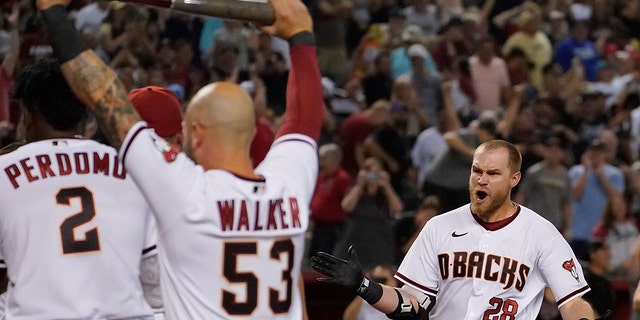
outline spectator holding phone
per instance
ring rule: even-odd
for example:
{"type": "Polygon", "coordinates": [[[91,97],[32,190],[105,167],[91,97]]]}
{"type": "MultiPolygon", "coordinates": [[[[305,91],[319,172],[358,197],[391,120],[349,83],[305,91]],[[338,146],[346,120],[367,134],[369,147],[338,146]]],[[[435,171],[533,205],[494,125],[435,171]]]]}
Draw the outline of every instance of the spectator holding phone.
{"type": "Polygon", "coordinates": [[[392,265],[394,261],[394,241],[392,223],[393,216],[403,210],[404,206],[400,198],[391,185],[389,176],[378,159],[374,158],[367,158],[364,162],[363,168],[359,171],[354,185],[343,199],[341,205],[348,216],[345,229],[342,238],[338,241],[335,252],[337,256],[346,257],[349,245],[353,244],[357,251],[362,266],[366,269],[370,269],[378,265],[392,265]]]}

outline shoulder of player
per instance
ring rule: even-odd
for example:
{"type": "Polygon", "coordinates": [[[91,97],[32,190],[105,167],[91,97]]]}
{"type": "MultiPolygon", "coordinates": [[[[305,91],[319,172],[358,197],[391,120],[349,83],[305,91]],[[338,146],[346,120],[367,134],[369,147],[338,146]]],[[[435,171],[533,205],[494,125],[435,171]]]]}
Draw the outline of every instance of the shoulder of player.
{"type": "MultiPolygon", "coordinates": [[[[544,231],[553,232],[557,232],[557,228],[549,221],[536,212],[522,205],[518,204],[520,211],[518,217],[521,219],[522,223],[527,224],[531,230],[536,230],[536,232],[546,232],[544,231]]],[[[545,237],[540,237],[541,239],[545,239],[545,237]]],[[[518,221],[518,219],[515,220],[518,221]]]]}
{"type": "Polygon", "coordinates": [[[72,152],[78,150],[86,152],[99,151],[106,151],[114,154],[117,153],[115,149],[109,146],[97,142],[93,140],[72,138],[61,138],[59,139],[48,139],[26,143],[19,146],[13,150],[2,155],[3,156],[10,155],[6,158],[11,158],[32,155],[42,154],[52,152],[72,152]]]}
{"type": "Polygon", "coordinates": [[[317,145],[316,141],[312,138],[306,135],[297,133],[288,133],[290,134],[285,134],[277,138],[273,143],[271,148],[277,147],[283,145],[294,144],[292,143],[299,144],[305,144],[309,145],[315,149],[317,149],[317,145]]]}
{"type": "Polygon", "coordinates": [[[428,222],[433,226],[450,225],[453,223],[459,222],[463,220],[469,219],[474,220],[471,213],[469,204],[463,206],[444,213],[438,215],[432,218],[428,222]]]}

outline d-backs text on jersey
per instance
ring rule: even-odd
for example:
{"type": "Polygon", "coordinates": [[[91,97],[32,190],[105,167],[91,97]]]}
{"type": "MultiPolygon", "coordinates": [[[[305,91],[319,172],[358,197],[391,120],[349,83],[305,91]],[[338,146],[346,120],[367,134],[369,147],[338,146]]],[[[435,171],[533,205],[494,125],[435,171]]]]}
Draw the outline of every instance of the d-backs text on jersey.
{"type": "Polygon", "coordinates": [[[451,278],[475,278],[493,282],[499,282],[503,285],[503,289],[507,290],[515,285],[515,290],[522,291],[526,283],[531,267],[514,259],[492,254],[476,251],[470,253],[462,251],[452,253],[443,253],[438,255],[439,267],[442,279],[445,281],[451,278]]]}
{"type": "Polygon", "coordinates": [[[62,153],[57,153],[54,155],[44,154],[27,157],[5,167],[4,171],[7,177],[15,189],[19,188],[21,183],[30,183],[52,177],[63,176],[69,175],[73,173],[78,175],[91,174],[98,174],[106,176],[110,175],[115,178],[122,179],[126,179],[126,172],[116,155],[100,152],[87,153],[85,152],[77,152],[72,154],[62,153]]]}
{"type": "Polygon", "coordinates": [[[217,201],[217,205],[220,216],[221,227],[223,232],[228,231],[260,231],[298,229],[302,227],[299,215],[298,201],[295,197],[291,197],[285,200],[281,198],[258,201],[236,200],[229,200],[217,201]],[[268,209],[261,211],[260,209],[264,203],[268,204],[268,209]]]}

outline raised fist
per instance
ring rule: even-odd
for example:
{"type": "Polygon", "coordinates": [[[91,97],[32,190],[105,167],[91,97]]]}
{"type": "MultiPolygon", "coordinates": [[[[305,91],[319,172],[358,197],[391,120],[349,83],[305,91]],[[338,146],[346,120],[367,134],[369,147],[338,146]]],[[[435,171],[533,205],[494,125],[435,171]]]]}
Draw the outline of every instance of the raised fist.
{"type": "Polygon", "coordinates": [[[305,31],[312,32],[312,20],[309,12],[306,6],[299,0],[269,0],[274,10],[275,16],[275,21],[273,25],[260,28],[265,32],[286,39],[300,32],[305,31]]]}

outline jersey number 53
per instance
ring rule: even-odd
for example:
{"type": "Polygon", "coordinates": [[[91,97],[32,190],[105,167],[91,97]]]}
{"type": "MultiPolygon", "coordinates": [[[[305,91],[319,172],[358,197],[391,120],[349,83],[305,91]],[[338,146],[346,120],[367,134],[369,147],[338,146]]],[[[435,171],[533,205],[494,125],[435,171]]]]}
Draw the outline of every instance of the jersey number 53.
{"type": "MultiPolygon", "coordinates": [[[[258,303],[258,296],[259,280],[255,273],[251,272],[240,272],[237,270],[238,260],[246,256],[257,255],[257,242],[227,242],[224,246],[224,268],[223,273],[226,279],[231,283],[244,283],[246,289],[246,293],[244,301],[237,301],[236,294],[223,289],[222,296],[222,304],[227,313],[231,315],[249,315],[253,313],[257,307],[258,303]]],[[[269,305],[272,312],[276,314],[287,313],[291,305],[292,285],[292,278],[291,274],[294,264],[294,245],[291,239],[279,240],[274,242],[270,250],[270,259],[280,261],[283,254],[287,260],[286,269],[282,270],[281,277],[282,281],[286,282],[286,290],[284,299],[279,298],[281,292],[269,287],[269,305]]],[[[264,266],[256,266],[260,268],[264,266]]]]}

